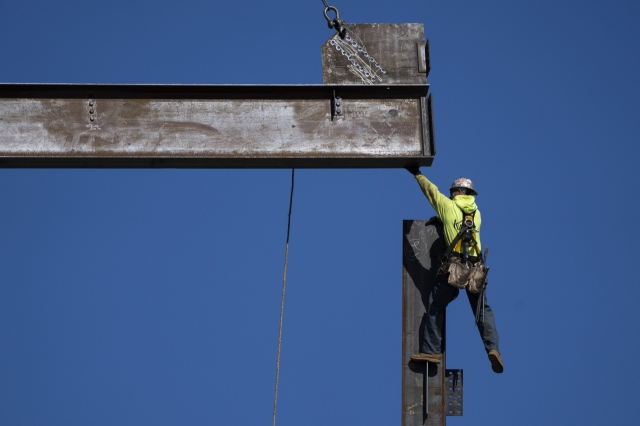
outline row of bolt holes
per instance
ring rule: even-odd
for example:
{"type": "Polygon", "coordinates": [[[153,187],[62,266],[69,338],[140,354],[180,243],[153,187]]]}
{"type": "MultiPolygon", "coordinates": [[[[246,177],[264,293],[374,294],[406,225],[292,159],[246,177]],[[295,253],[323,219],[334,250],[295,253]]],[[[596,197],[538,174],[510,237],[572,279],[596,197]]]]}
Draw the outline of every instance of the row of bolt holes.
{"type": "MultiPolygon", "coordinates": [[[[460,407],[461,406],[461,402],[459,400],[456,404],[456,406],[460,407]]],[[[451,408],[453,406],[453,402],[449,402],[448,404],[451,408]]],[[[460,411],[462,410],[458,409],[456,414],[460,414],[462,412],[460,411]]],[[[456,397],[457,399],[461,399],[461,395],[457,395],[456,397]]],[[[448,412],[449,414],[453,414],[453,410],[449,410],[448,412]]],[[[453,394],[449,394],[449,398],[453,398],[453,394]]],[[[453,391],[453,388],[451,387],[447,390],[452,391],[453,391]]],[[[459,386],[456,390],[459,391],[461,391],[460,390],[459,386]]],[[[454,380],[450,379],[449,378],[449,382],[451,382],[454,380]]],[[[452,375],[451,373],[448,375],[452,375]]]]}
{"type": "MultiPolygon", "coordinates": [[[[95,102],[93,99],[89,99],[88,105],[91,107],[89,111],[90,117],[90,121],[95,121],[95,116],[93,115],[95,112],[95,108],[93,108],[95,104],[95,102]]],[[[92,98],[93,96],[94,95],[90,95],[89,98],[92,98]]]]}
{"type": "MultiPolygon", "coordinates": [[[[359,66],[360,71],[364,71],[363,67],[358,65],[358,62],[349,55],[347,59],[352,62],[355,66],[359,66]]],[[[343,55],[347,55],[345,51],[338,45],[337,46],[335,40],[331,40],[331,45],[336,45],[336,49],[342,52],[343,55]]],[[[363,48],[357,45],[356,41],[352,41],[352,46],[357,47],[359,52],[363,52],[363,48]]],[[[369,57],[369,61],[371,62],[375,62],[374,58],[369,56],[369,55],[365,50],[364,55],[365,57],[369,57]]],[[[381,73],[386,73],[386,69],[380,69],[381,73]]],[[[378,68],[380,68],[379,62],[378,64],[376,61],[375,66],[378,68]]],[[[365,73],[365,77],[370,77],[370,73],[365,73]]],[[[375,77],[371,77],[371,82],[375,81],[375,77]]],[[[351,37],[347,37],[347,40],[351,41],[351,37]]]]}

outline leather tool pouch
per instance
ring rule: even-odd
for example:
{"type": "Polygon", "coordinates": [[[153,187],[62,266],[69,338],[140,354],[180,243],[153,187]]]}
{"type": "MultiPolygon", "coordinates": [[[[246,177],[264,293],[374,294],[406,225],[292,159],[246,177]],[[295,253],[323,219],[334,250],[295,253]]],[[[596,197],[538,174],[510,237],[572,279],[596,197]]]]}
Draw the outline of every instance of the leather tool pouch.
{"type": "Polygon", "coordinates": [[[485,282],[487,273],[487,269],[483,262],[477,262],[473,264],[465,264],[462,259],[455,257],[451,257],[444,267],[448,275],[447,281],[449,285],[461,289],[467,288],[471,293],[480,293],[485,286],[485,282]]]}

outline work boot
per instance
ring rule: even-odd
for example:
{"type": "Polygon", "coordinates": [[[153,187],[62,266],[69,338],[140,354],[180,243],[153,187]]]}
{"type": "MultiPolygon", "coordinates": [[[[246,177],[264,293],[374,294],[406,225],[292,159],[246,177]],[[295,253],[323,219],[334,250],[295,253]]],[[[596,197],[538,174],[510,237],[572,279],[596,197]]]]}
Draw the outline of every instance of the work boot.
{"type": "Polygon", "coordinates": [[[492,369],[495,373],[502,373],[504,369],[503,361],[502,360],[498,351],[499,350],[490,350],[488,353],[488,357],[491,363],[492,369]]]}
{"type": "Polygon", "coordinates": [[[429,362],[437,364],[441,364],[441,354],[429,353],[418,353],[420,354],[415,354],[411,356],[411,360],[419,362],[429,362]]]}

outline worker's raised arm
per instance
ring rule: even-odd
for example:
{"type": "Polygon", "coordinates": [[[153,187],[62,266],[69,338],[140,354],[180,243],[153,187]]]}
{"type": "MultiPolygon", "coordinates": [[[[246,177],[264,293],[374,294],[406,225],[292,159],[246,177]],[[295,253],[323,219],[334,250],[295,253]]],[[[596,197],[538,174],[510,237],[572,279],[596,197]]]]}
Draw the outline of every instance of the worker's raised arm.
{"type": "Polygon", "coordinates": [[[438,215],[438,216],[442,217],[445,210],[450,207],[450,199],[439,191],[436,185],[432,183],[423,175],[422,175],[417,167],[413,168],[407,167],[407,170],[412,173],[418,182],[419,186],[438,215]]]}

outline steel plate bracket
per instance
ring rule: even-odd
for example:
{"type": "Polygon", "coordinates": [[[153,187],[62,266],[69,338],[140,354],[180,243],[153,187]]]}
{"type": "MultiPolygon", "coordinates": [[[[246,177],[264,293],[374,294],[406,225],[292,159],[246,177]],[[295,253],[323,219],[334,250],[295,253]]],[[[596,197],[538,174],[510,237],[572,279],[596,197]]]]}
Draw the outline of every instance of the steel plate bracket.
{"type": "Polygon", "coordinates": [[[342,97],[338,92],[338,95],[334,89],[332,93],[331,115],[331,119],[333,122],[334,117],[337,116],[343,116],[343,107],[342,103],[343,103],[342,97]]]}
{"type": "Polygon", "coordinates": [[[428,78],[431,68],[430,63],[430,53],[429,40],[423,42],[417,42],[418,68],[419,73],[425,73],[428,78]]]}
{"type": "Polygon", "coordinates": [[[463,416],[463,369],[445,369],[445,399],[444,404],[446,416],[463,416]]]}

